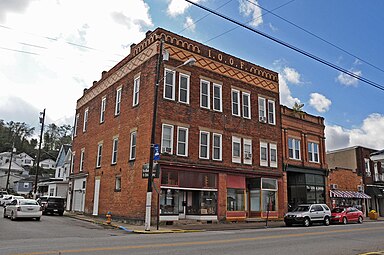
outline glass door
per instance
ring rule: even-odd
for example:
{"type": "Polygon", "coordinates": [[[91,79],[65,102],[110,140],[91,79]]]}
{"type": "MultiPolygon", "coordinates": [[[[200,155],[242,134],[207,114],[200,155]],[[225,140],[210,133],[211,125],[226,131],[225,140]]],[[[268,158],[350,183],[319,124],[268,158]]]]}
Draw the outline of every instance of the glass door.
{"type": "Polygon", "coordinates": [[[186,192],[181,190],[179,192],[179,197],[178,195],[179,200],[179,204],[178,202],[179,208],[179,219],[185,219],[186,213],[186,204],[187,206],[186,197],[186,192]]]}

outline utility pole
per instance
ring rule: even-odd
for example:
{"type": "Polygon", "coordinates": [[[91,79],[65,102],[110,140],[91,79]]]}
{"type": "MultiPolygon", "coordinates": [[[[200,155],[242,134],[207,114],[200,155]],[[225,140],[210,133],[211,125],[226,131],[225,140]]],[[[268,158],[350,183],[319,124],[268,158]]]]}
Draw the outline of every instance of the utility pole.
{"type": "Polygon", "coordinates": [[[8,172],[7,175],[6,187],[6,191],[7,191],[9,195],[10,192],[9,187],[9,183],[11,168],[12,161],[13,157],[13,153],[16,152],[16,148],[14,146],[14,137],[13,135],[12,147],[10,159],[8,172]]]}
{"type": "Polygon", "coordinates": [[[43,112],[40,112],[40,116],[39,118],[41,125],[40,139],[39,144],[37,159],[36,166],[36,175],[35,179],[34,194],[34,198],[36,199],[37,192],[38,174],[39,170],[40,156],[42,140],[44,128],[45,113],[45,109],[44,108],[43,112]]]}

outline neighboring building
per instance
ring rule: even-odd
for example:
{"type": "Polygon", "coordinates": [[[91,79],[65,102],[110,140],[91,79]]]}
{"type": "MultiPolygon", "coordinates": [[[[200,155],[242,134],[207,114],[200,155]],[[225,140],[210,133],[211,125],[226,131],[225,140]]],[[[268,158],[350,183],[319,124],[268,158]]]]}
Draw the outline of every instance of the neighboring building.
{"type": "Polygon", "coordinates": [[[54,160],[50,159],[47,159],[40,161],[39,164],[40,167],[46,169],[55,169],[55,166],[56,162],[54,160]]]}
{"type": "MultiPolygon", "coordinates": [[[[145,39],[137,45],[132,45],[130,54],[110,70],[102,73],[101,80],[94,83],[77,102],[73,143],[73,171],[70,176],[73,188],[71,209],[95,215],[102,215],[110,211],[116,216],[140,221],[144,220],[146,205],[147,179],[142,178],[142,168],[149,160],[156,67],[159,55],[160,39],[164,38],[164,48],[169,54],[169,60],[165,60],[160,67],[160,80],[157,110],[157,120],[155,124],[156,142],[159,146],[160,157],[160,178],[155,179],[152,201],[152,215],[154,220],[158,206],[156,190],[160,191],[159,204],[161,221],[173,221],[183,219],[210,220],[245,220],[249,218],[282,217],[285,212],[284,187],[282,176],[282,148],[278,74],[274,72],[165,30],[157,29],[153,32],[148,32],[145,39]],[[195,65],[176,68],[192,57],[197,60],[195,65]]],[[[321,172],[323,163],[313,163],[321,172]]],[[[318,145],[323,147],[323,140],[319,140],[318,145]]]]}
{"type": "Polygon", "coordinates": [[[328,152],[327,153],[327,162],[330,169],[341,168],[351,169],[351,170],[356,172],[358,176],[362,176],[362,183],[364,187],[364,192],[372,198],[367,200],[367,208],[366,213],[373,209],[379,212],[381,216],[384,216],[384,202],[383,198],[384,183],[383,172],[379,172],[379,164],[376,163],[370,158],[372,153],[377,152],[377,150],[371,149],[360,146],[356,146],[328,152]]]}
{"type": "Polygon", "coordinates": [[[326,183],[327,167],[325,159],[325,151],[324,118],[311,115],[301,111],[296,111],[281,105],[282,129],[283,152],[284,172],[284,183],[286,183],[287,196],[285,200],[289,207],[293,208],[302,203],[329,203],[326,198],[327,187],[326,183]]]}
{"type": "MultiPolygon", "coordinates": [[[[13,183],[22,179],[26,177],[21,175],[13,173],[12,171],[9,176],[9,188],[12,189],[13,189],[13,183]]],[[[8,174],[5,172],[0,171],[0,190],[5,190],[7,182],[8,174]]]]}
{"type": "Polygon", "coordinates": [[[16,163],[24,167],[28,167],[31,168],[34,164],[34,158],[33,158],[27,154],[23,152],[15,156],[15,159],[16,163]]]}
{"type": "Polygon", "coordinates": [[[35,180],[35,176],[29,176],[29,177],[18,180],[13,182],[13,190],[18,194],[22,195],[26,195],[31,194],[31,193],[33,190],[33,188],[35,180]]]}
{"type": "Polygon", "coordinates": [[[373,180],[373,184],[371,185],[367,184],[367,189],[369,189],[374,196],[374,200],[372,202],[372,208],[376,209],[379,208],[381,215],[384,216],[384,161],[384,150],[379,150],[381,151],[374,152],[370,154],[370,158],[373,162],[373,174],[372,176],[373,180]]]}

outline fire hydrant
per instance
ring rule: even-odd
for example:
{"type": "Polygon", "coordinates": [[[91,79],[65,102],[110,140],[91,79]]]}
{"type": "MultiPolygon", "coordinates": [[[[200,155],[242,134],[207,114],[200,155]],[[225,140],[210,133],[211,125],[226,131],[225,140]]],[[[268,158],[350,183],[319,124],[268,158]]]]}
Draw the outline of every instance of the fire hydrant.
{"type": "Polygon", "coordinates": [[[112,218],[111,220],[112,215],[110,211],[108,211],[106,215],[106,222],[107,224],[111,224],[112,218]]]}

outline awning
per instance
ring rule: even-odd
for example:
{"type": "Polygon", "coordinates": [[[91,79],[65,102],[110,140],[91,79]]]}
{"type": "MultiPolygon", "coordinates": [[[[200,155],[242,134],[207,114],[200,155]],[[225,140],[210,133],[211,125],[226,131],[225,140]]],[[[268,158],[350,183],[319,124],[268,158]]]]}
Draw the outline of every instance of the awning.
{"type": "Polygon", "coordinates": [[[356,198],[365,199],[369,199],[372,197],[366,194],[361,192],[347,191],[335,190],[331,190],[330,193],[330,197],[333,198],[356,198]]]}
{"type": "Polygon", "coordinates": [[[366,188],[366,192],[371,196],[373,196],[382,197],[383,195],[383,194],[380,188],[379,187],[371,186],[367,186],[366,188]]]}

